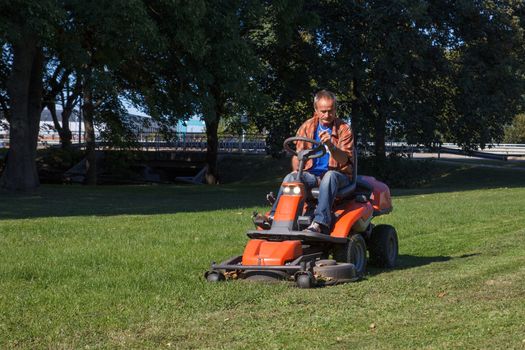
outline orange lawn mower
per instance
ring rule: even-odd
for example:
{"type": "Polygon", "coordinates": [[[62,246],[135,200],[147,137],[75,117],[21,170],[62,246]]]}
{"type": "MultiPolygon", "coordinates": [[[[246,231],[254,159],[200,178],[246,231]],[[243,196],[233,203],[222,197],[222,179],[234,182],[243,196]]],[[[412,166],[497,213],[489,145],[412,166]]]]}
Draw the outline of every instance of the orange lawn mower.
{"type": "Polygon", "coordinates": [[[298,158],[299,163],[295,181],[283,183],[281,195],[271,222],[254,220],[257,229],[246,232],[249,239],[242,256],[236,256],[218,264],[212,262],[211,269],[204,274],[208,282],[224,281],[228,279],[269,280],[283,280],[294,281],[300,289],[355,281],[362,277],[366,271],[368,250],[370,264],[379,267],[391,268],[395,266],[398,255],[398,240],[395,228],[389,225],[374,225],[371,221],[375,217],[389,213],[393,210],[388,186],[370,176],[357,176],[357,161],[355,149],[354,154],[353,181],[345,187],[339,189],[332,207],[333,222],[329,234],[302,231],[312,223],[315,206],[319,193],[319,187],[308,190],[300,179],[306,162],[310,159],[322,157],[326,152],[325,145],[315,140],[303,137],[291,137],[284,141],[284,148],[298,158]],[[312,144],[312,148],[298,151],[291,147],[298,141],[302,141],[312,144]]]}

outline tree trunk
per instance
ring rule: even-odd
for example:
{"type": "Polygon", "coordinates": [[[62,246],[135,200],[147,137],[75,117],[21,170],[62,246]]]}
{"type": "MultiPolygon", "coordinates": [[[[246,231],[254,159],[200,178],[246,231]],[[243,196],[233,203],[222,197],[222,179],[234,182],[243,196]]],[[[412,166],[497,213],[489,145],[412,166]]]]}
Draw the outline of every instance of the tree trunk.
{"type": "Polygon", "coordinates": [[[207,152],[206,157],[207,171],[205,177],[207,184],[218,184],[218,169],[217,165],[218,145],[218,128],[220,117],[221,116],[217,113],[214,119],[206,118],[205,121],[207,141],[207,152]]]}
{"type": "Polygon", "coordinates": [[[36,37],[26,34],[22,34],[20,40],[13,44],[13,68],[7,83],[7,88],[10,100],[10,147],[6,167],[0,179],[0,186],[6,190],[26,192],[35,190],[39,185],[39,181],[36,164],[36,151],[38,139],[40,117],[42,105],[43,77],[43,64],[44,60],[42,48],[38,47],[36,37]]]}
{"type": "Polygon", "coordinates": [[[374,151],[376,158],[381,161],[385,160],[386,156],[385,138],[386,136],[386,117],[379,115],[375,118],[375,142],[374,151]]]}
{"type": "Polygon", "coordinates": [[[72,93],[68,94],[65,103],[63,103],[62,120],[62,126],[60,131],[59,129],[60,140],[62,149],[66,149],[71,147],[72,143],[72,132],[69,126],[69,121],[71,116],[77,100],[80,95],[82,87],[80,81],[77,76],[77,80],[74,87],[72,93]]]}
{"type": "Polygon", "coordinates": [[[83,104],[82,108],[83,114],[85,132],[86,152],[86,185],[96,185],[97,181],[96,149],[95,141],[94,120],[94,108],[91,90],[88,88],[83,91],[83,104]]]}
{"type": "Polygon", "coordinates": [[[59,134],[61,146],[62,149],[66,149],[70,147],[72,143],[71,141],[72,137],[71,131],[69,127],[69,120],[72,110],[70,109],[64,109],[61,116],[62,124],[58,121],[58,117],[56,111],[55,103],[53,102],[46,105],[51,114],[55,128],[59,134]]]}

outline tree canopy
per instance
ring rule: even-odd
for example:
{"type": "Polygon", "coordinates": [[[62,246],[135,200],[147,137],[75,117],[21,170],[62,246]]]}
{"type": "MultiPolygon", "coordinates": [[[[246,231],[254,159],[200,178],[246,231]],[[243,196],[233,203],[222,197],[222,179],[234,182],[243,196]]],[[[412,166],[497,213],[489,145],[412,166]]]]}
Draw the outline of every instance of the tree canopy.
{"type": "Polygon", "coordinates": [[[160,124],[168,126],[197,115],[205,121],[208,141],[208,183],[215,183],[219,175],[217,164],[217,135],[219,123],[226,121],[241,127],[240,118],[249,120],[249,126],[266,132],[270,153],[278,154],[284,139],[294,133],[299,124],[312,114],[312,94],[323,88],[333,90],[339,97],[339,116],[351,120],[359,142],[373,142],[376,157],[385,157],[385,140],[392,139],[427,145],[454,141],[468,150],[502,140],[506,126],[523,110],[525,40],[524,35],[525,5],[519,0],[488,1],[440,0],[345,1],[341,0],[294,1],[290,0],[224,1],[199,0],[190,2],[157,0],[109,1],[0,1],[0,108],[10,127],[10,148],[8,162],[0,182],[2,187],[13,190],[31,190],[39,185],[34,164],[40,112],[46,105],[52,110],[61,98],[67,108],[61,124],[54,120],[65,146],[71,137],[63,125],[82,95],[87,132],[95,123],[105,123],[107,139],[117,143],[133,135],[124,118],[122,102],[124,98],[152,116],[160,124]]]}

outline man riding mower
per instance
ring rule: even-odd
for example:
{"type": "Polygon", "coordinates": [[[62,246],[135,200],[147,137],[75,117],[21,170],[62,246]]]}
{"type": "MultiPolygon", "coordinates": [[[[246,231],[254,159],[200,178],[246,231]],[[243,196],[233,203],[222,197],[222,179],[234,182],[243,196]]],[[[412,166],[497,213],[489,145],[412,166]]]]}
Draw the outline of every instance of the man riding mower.
{"type": "Polygon", "coordinates": [[[229,278],[264,279],[278,279],[293,280],[302,288],[353,281],[362,276],[366,269],[368,248],[371,263],[384,267],[394,267],[398,253],[398,244],[396,230],[388,225],[375,226],[370,222],[376,216],[388,213],[392,210],[389,190],[386,185],[369,176],[357,176],[357,160],[350,127],[335,116],[335,94],[321,90],[314,99],[315,116],[305,122],[298,131],[298,136],[287,139],[284,143],[284,148],[294,155],[293,162],[296,170],[285,178],[270,212],[265,216],[257,216],[254,221],[257,229],[246,233],[250,238],[242,256],[234,257],[212,267],[205,275],[208,281],[220,281],[229,278]]]}

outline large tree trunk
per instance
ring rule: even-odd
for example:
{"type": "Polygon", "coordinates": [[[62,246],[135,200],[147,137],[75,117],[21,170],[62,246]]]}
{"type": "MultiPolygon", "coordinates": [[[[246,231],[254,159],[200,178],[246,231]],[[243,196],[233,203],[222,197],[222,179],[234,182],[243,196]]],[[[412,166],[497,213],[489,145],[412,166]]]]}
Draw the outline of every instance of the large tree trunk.
{"type": "Polygon", "coordinates": [[[206,158],[207,170],[205,178],[207,184],[214,184],[218,183],[218,169],[217,165],[218,145],[218,128],[220,117],[219,113],[213,119],[209,118],[205,119],[206,132],[207,140],[207,151],[206,158]]]}
{"type": "Polygon", "coordinates": [[[94,107],[91,89],[85,88],[83,94],[83,104],[82,108],[83,114],[85,132],[86,152],[86,185],[96,185],[97,183],[96,149],[94,125],[94,107]]]}
{"type": "Polygon", "coordinates": [[[13,44],[13,68],[7,84],[7,88],[10,100],[10,147],[6,167],[0,179],[0,186],[6,190],[27,192],[36,189],[39,185],[39,181],[36,164],[36,151],[38,139],[40,117],[42,105],[43,77],[43,64],[44,60],[42,48],[38,46],[36,38],[32,35],[22,34],[20,40],[13,44]]]}

